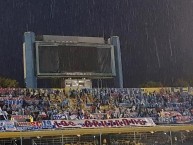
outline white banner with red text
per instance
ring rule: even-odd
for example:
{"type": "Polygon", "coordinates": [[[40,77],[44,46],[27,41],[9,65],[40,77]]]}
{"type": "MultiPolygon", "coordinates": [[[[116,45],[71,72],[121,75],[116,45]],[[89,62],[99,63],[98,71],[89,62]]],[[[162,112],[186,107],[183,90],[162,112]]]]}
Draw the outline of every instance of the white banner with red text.
{"type": "Polygon", "coordinates": [[[134,126],[138,127],[143,126],[155,126],[155,124],[152,119],[153,118],[122,118],[118,119],[114,119],[98,120],[91,119],[85,120],[46,120],[29,122],[25,122],[9,121],[0,121],[0,131],[15,131],[34,130],[51,129],[55,129],[74,128],[96,128],[123,127],[127,127],[134,126]]]}
{"type": "Polygon", "coordinates": [[[118,119],[114,119],[98,120],[89,119],[87,120],[53,120],[51,121],[52,125],[56,128],[65,128],[69,127],[86,128],[92,128],[109,127],[118,127],[135,126],[139,127],[142,126],[155,126],[155,124],[152,119],[153,118],[122,118],[118,119]]]}

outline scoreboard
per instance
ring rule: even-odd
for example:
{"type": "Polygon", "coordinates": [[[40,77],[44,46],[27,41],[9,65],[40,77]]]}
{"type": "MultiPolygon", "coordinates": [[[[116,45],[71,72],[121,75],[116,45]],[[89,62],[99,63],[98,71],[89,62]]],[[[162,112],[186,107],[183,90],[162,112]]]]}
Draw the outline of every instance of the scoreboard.
{"type": "Polygon", "coordinates": [[[112,45],[106,44],[96,44],[68,43],[40,42],[36,42],[36,47],[35,51],[36,57],[36,72],[37,76],[42,77],[48,77],[52,76],[57,77],[85,77],[90,78],[113,77],[116,75],[115,71],[114,48],[112,45]]]}

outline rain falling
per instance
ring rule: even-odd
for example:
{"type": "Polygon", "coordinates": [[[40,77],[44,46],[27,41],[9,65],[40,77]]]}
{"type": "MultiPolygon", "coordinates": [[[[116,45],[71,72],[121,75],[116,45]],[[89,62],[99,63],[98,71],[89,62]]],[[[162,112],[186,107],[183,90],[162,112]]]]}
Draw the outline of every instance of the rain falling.
{"type": "Polygon", "coordinates": [[[1,36],[0,43],[0,75],[16,79],[23,85],[23,67],[22,52],[23,34],[27,31],[32,31],[39,35],[46,34],[72,36],[92,36],[103,37],[120,36],[122,57],[124,82],[124,87],[137,87],[142,83],[148,80],[157,81],[164,81],[165,85],[170,85],[178,78],[188,80],[193,78],[193,23],[193,0],[154,0],[150,1],[142,0],[123,0],[119,1],[101,0],[46,0],[37,1],[31,0],[11,0],[7,1],[0,1],[0,32],[1,36]]]}

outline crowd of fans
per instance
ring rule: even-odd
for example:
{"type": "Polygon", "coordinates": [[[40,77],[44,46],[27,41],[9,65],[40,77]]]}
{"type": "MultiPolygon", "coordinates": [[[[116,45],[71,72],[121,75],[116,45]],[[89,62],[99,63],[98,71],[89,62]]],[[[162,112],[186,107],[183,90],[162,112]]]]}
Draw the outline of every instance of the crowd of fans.
{"type": "Polygon", "coordinates": [[[69,89],[68,91],[64,89],[16,89],[0,88],[0,105],[2,112],[6,112],[9,120],[12,115],[26,115],[32,116],[34,121],[44,120],[65,119],[110,119],[115,118],[138,117],[152,117],[156,121],[159,117],[188,116],[190,117],[193,116],[193,97],[192,88],[166,88],[144,89],[140,88],[116,89],[112,88],[110,89],[106,88],[102,89],[75,89],[77,90],[69,89]]]}

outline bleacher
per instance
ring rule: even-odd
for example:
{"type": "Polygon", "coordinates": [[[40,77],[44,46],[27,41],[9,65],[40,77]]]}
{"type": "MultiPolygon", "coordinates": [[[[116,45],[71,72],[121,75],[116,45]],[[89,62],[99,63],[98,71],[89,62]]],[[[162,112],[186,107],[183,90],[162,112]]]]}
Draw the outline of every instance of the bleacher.
{"type": "Polygon", "coordinates": [[[75,119],[105,119],[120,118],[133,117],[131,118],[140,117],[152,117],[156,123],[189,123],[192,121],[193,111],[193,97],[192,88],[153,88],[155,89],[142,88],[108,89],[110,88],[98,89],[91,89],[73,90],[66,92],[62,89],[19,89],[21,88],[13,89],[6,89],[0,88],[0,106],[3,112],[7,112],[9,116],[14,115],[31,115],[35,121],[53,119],[55,115],[59,115],[64,114],[68,115],[68,119],[72,118],[75,119]]]}

